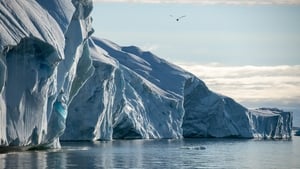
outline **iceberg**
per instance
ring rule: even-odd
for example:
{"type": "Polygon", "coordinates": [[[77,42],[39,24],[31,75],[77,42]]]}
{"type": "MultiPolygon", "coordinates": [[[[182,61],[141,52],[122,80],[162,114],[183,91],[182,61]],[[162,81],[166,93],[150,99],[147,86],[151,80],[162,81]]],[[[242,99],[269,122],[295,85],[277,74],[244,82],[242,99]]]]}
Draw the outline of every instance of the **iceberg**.
{"type": "Polygon", "coordinates": [[[95,71],[91,79],[88,80],[75,97],[70,105],[66,124],[67,126],[64,135],[60,138],[63,140],[100,140],[123,139],[175,138],[222,137],[255,138],[276,138],[291,137],[292,119],[292,113],[274,109],[270,109],[264,108],[253,110],[248,109],[234,101],[233,99],[214,92],[208,89],[204,82],[192,74],[165,60],[159,58],[152,53],[143,51],[134,46],[126,47],[122,47],[108,40],[92,37],[89,41],[92,58],[95,71]]]}
{"type": "Polygon", "coordinates": [[[210,90],[201,79],[173,64],[147,51],[143,51],[137,47],[133,46],[122,47],[110,41],[93,37],[92,19],[90,15],[93,7],[92,0],[1,0],[0,5],[0,129],[0,147],[51,148],[60,148],[59,140],[97,140],[130,139],[189,138],[197,137],[280,138],[291,138],[292,126],[292,113],[273,108],[248,109],[236,102],[231,98],[210,90]]]}
{"type": "Polygon", "coordinates": [[[293,127],[292,125],[293,117],[291,112],[286,112],[282,110],[280,110],[276,108],[258,108],[260,109],[250,110],[249,117],[251,119],[250,123],[253,130],[254,136],[257,138],[274,138],[272,139],[290,138],[292,137],[292,133],[293,127]]]}
{"type": "Polygon", "coordinates": [[[90,38],[90,47],[95,69],[93,76],[88,80],[75,97],[71,103],[68,110],[68,115],[66,124],[67,126],[65,133],[61,138],[63,140],[100,140],[150,138],[178,138],[182,136],[181,125],[184,111],[182,105],[182,100],[176,95],[161,89],[145,78],[139,75],[127,67],[121,64],[115,59],[109,56],[108,53],[95,44],[99,42],[90,38]]]}
{"type": "Polygon", "coordinates": [[[65,128],[65,119],[67,115],[67,110],[69,102],[92,72],[93,69],[88,51],[87,39],[92,33],[90,13],[92,8],[92,0],[77,0],[67,1],[55,0],[51,1],[43,0],[2,0],[0,3],[0,33],[0,71],[0,120],[1,124],[0,133],[1,146],[22,146],[26,147],[39,146],[59,147],[59,137],[63,132],[65,128]]]}

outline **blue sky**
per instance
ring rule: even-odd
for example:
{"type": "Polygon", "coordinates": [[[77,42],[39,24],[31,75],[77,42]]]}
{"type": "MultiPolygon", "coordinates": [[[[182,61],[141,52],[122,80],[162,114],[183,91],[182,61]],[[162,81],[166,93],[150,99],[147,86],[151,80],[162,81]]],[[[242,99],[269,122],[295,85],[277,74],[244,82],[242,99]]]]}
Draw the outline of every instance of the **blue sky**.
{"type": "Polygon", "coordinates": [[[93,17],[93,24],[96,31],[94,35],[98,37],[108,39],[122,46],[134,45],[146,50],[151,51],[158,56],[174,63],[193,73],[203,80],[212,90],[230,96],[247,107],[277,107],[298,112],[299,116],[295,117],[300,124],[300,0],[294,0],[287,1],[275,0],[264,1],[216,0],[207,1],[193,0],[198,3],[188,3],[178,0],[178,3],[160,3],[155,0],[145,0],[157,3],[134,3],[123,0],[127,2],[102,2],[94,4],[93,17]],[[176,16],[187,15],[178,22],[171,15],[176,16]]]}
{"type": "Polygon", "coordinates": [[[152,4],[144,3],[96,3],[93,13],[95,32],[96,36],[109,39],[121,45],[135,45],[153,52],[157,55],[173,62],[188,62],[204,64],[215,62],[230,65],[283,65],[281,64],[295,65],[300,64],[300,5],[229,5],[221,4],[213,5],[173,3],[169,4],[163,3],[152,4]],[[184,15],[188,16],[177,22],[169,15],[179,16],[184,15]]]}

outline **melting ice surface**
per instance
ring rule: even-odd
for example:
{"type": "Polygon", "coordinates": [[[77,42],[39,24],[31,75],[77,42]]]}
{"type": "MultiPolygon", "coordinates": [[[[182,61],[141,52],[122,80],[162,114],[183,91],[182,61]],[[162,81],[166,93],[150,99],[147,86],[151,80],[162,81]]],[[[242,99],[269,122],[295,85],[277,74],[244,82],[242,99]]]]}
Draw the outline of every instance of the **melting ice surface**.
{"type": "Polygon", "coordinates": [[[18,152],[13,152],[6,154],[0,154],[0,168],[95,168],[204,168],[202,169],[213,168],[219,169],[223,168],[230,169],[236,168],[253,169],[269,169],[273,168],[280,169],[294,169],[299,168],[300,164],[299,160],[300,156],[299,148],[300,144],[300,137],[294,137],[292,141],[284,140],[279,141],[269,140],[252,140],[230,139],[185,139],[169,140],[165,139],[161,140],[119,140],[104,142],[63,142],[61,150],[18,152]],[[205,147],[205,149],[199,149],[196,147],[205,147]]]}

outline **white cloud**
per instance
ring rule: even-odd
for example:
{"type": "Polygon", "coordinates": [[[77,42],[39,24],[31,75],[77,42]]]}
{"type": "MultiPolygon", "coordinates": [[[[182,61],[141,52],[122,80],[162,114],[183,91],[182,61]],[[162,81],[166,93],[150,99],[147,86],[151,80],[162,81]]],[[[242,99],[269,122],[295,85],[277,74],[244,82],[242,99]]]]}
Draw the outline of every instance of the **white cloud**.
{"type": "Polygon", "coordinates": [[[178,64],[178,65],[194,74],[204,81],[208,86],[212,90],[226,95],[236,99],[236,100],[249,106],[261,106],[265,104],[268,106],[295,107],[300,106],[300,65],[290,66],[285,65],[281,66],[237,66],[233,67],[217,65],[218,64],[208,65],[200,65],[182,64],[178,64]]]}
{"type": "Polygon", "coordinates": [[[258,0],[94,0],[94,2],[122,2],[141,3],[189,3],[208,4],[246,4],[250,5],[261,4],[300,4],[300,0],[258,0]]]}

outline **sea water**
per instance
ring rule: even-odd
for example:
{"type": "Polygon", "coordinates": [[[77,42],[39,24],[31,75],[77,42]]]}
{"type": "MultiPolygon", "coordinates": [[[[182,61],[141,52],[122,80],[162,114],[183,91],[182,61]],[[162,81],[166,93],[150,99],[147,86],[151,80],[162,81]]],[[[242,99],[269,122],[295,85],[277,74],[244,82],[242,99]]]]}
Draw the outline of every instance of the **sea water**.
{"type": "Polygon", "coordinates": [[[32,151],[20,152],[12,152],[4,154],[0,154],[0,168],[6,168],[10,169],[17,168],[28,168],[32,169],[39,168],[126,168],[201,168],[234,169],[238,168],[247,169],[300,169],[300,137],[294,137],[290,140],[272,140],[240,139],[184,139],[170,140],[166,139],[160,140],[122,140],[91,142],[62,142],[62,148],[58,150],[32,151]]]}

